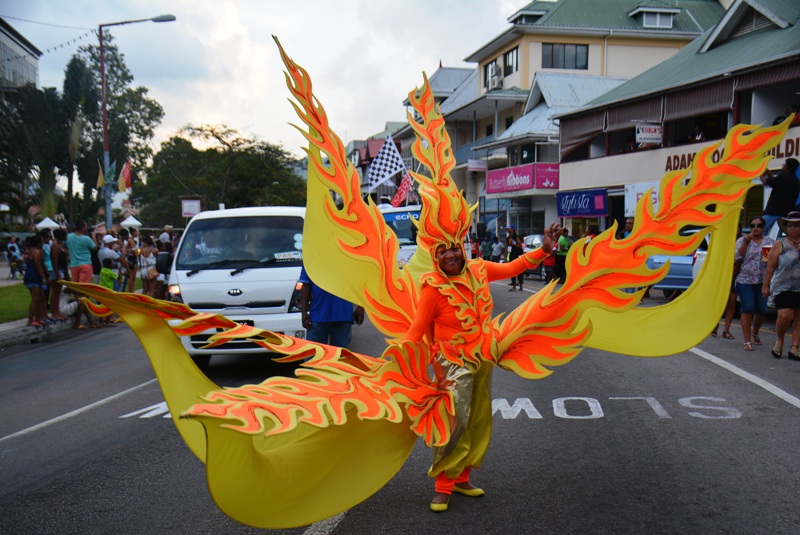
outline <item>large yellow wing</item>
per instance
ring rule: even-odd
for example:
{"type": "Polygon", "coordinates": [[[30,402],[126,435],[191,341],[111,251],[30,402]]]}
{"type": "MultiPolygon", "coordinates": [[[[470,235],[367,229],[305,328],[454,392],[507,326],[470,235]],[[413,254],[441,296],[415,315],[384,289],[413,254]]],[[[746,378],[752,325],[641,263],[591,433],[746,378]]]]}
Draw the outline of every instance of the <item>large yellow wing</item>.
{"type": "Polygon", "coordinates": [[[409,342],[390,346],[380,359],[235,323],[221,315],[196,313],[184,305],[159,301],[139,294],[117,293],[95,285],[65,283],[104,305],[86,304],[100,316],[112,309],[126,321],[145,347],[174,420],[184,440],[206,465],[208,488],[219,508],[237,521],[257,527],[275,529],[307,525],[343,511],[363,501],[386,484],[403,465],[420,435],[429,444],[441,445],[449,439],[454,406],[453,396],[428,377],[429,347],[409,342]],[[244,338],[284,356],[278,360],[301,363],[295,377],[270,377],[261,384],[221,389],[198,370],[176,337],[217,329],[207,345],[213,347],[244,338]]]}
{"type": "Polygon", "coordinates": [[[780,142],[788,127],[788,122],[767,129],[741,124],[731,129],[720,152],[721,143],[708,147],[698,153],[690,169],[668,173],[660,183],[660,209],[655,213],[648,194],[638,204],[633,232],[624,240],[614,239],[614,227],[587,243],[581,241],[571,248],[567,258],[567,278],[559,289],[552,283],[499,323],[501,357],[499,365],[528,378],[541,378],[552,372],[547,367],[560,365],[572,359],[585,347],[638,356],[662,356],[681,352],[701,341],[717,322],[726,303],[730,287],[734,236],[743,200],[754,179],[763,173],[771,157],[765,154],[780,142]],[[652,254],[681,255],[691,253],[710,231],[713,236],[701,279],[679,298],[667,305],[645,309],[635,308],[643,292],[623,293],[622,289],[649,286],[665,276],[667,265],[657,271],[648,270],[644,262],[652,254]],[[687,227],[701,228],[700,233],[682,237],[678,231],[687,227]]]}
{"type": "Polygon", "coordinates": [[[309,142],[308,160],[307,208],[303,240],[305,268],[314,282],[331,293],[364,307],[374,325],[384,334],[393,339],[398,339],[406,332],[410,324],[418,297],[417,289],[408,271],[399,269],[397,262],[398,243],[395,235],[385,223],[380,211],[374,203],[362,201],[359,176],[347,157],[341,139],[331,130],[325,110],[313,95],[311,80],[306,71],[291,60],[275,37],[285,66],[287,86],[297,102],[292,104],[301,120],[307,125],[308,131],[298,128],[309,142]],[[342,200],[342,206],[337,206],[330,192],[338,194],[342,200]]]}

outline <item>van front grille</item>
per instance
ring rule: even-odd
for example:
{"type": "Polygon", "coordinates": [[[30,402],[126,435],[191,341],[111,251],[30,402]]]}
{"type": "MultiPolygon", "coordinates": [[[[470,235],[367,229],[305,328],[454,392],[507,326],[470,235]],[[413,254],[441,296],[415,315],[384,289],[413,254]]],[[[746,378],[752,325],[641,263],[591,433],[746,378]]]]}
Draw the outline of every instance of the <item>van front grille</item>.
{"type": "MultiPolygon", "coordinates": [[[[267,349],[254,342],[247,340],[232,340],[222,345],[213,348],[228,351],[233,351],[247,349],[261,349],[267,352],[267,349]]],[[[212,334],[199,334],[190,336],[190,340],[191,344],[194,349],[200,349],[208,343],[208,339],[212,334]]],[[[276,334],[283,334],[281,331],[276,334]]]]}
{"type": "Polygon", "coordinates": [[[240,304],[229,304],[218,302],[192,302],[188,303],[189,307],[195,310],[222,310],[228,308],[268,309],[283,309],[286,305],[286,300],[276,300],[274,301],[257,301],[240,304]]]}

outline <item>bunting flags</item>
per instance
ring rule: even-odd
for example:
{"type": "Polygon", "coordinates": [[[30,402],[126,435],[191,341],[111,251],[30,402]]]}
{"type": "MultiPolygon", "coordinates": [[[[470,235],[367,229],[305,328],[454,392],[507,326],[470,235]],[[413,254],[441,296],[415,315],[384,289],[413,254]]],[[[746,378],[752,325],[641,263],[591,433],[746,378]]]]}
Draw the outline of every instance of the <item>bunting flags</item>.
{"type": "Polygon", "coordinates": [[[412,187],[413,183],[411,176],[409,172],[407,172],[404,177],[395,195],[391,201],[392,206],[399,207],[405,200],[412,187]]]}
{"type": "Polygon", "coordinates": [[[96,187],[99,190],[103,188],[105,184],[104,180],[103,169],[98,159],[98,175],[96,187]]]}
{"type": "Polygon", "coordinates": [[[131,175],[130,162],[126,161],[121,171],[120,176],[118,180],[118,188],[121,193],[125,193],[127,189],[131,187],[131,175]]]}
{"type": "Polygon", "coordinates": [[[368,192],[374,190],[377,186],[390,179],[398,172],[404,170],[405,166],[402,158],[390,134],[389,133],[384,144],[370,164],[368,168],[369,183],[368,192]]]}

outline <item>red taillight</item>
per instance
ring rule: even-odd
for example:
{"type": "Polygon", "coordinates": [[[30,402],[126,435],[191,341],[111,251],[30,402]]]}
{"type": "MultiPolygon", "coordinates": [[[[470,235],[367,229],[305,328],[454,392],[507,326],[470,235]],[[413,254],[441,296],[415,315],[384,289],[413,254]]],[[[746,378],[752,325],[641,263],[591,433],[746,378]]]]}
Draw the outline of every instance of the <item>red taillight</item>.
{"type": "Polygon", "coordinates": [[[692,267],[695,264],[698,257],[697,251],[696,250],[693,254],[692,267]]]}

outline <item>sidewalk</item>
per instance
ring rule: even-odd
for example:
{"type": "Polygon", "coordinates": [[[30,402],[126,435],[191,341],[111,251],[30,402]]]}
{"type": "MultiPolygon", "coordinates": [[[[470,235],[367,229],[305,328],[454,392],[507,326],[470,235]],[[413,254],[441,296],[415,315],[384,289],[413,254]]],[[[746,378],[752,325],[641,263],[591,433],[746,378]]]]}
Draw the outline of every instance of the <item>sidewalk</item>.
{"type": "MultiPolygon", "coordinates": [[[[4,323],[0,323],[0,349],[17,345],[38,343],[53,339],[60,333],[71,328],[73,321],[69,321],[46,326],[37,330],[36,328],[27,326],[27,318],[4,323]]],[[[23,285],[21,280],[9,279],[10,270],[8,264],[4,263],[0,268],[0,287],[5,287],[15,285],[23,285]]]]}

